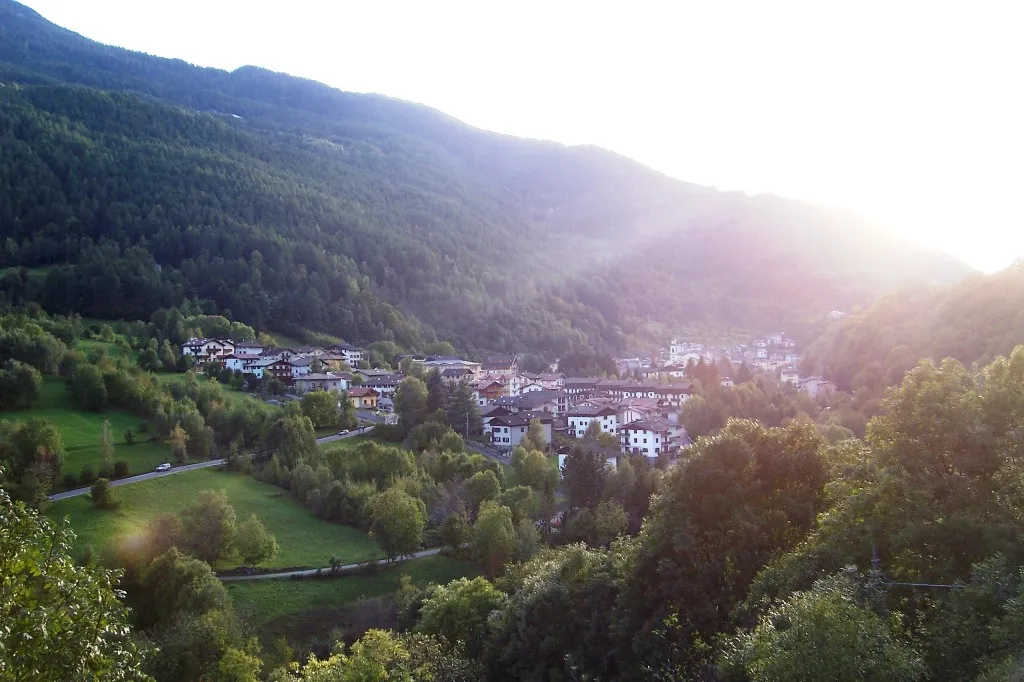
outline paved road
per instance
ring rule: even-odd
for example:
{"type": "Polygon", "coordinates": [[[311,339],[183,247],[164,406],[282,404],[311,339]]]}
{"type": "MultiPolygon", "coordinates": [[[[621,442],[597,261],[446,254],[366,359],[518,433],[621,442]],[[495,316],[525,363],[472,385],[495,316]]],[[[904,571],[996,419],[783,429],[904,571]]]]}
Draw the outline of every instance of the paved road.
{"type": "Polygon", "coordinates": [[[317,444],[322,444],[329,443],[364,434],[372,429],[372,427],[364,427],[355,429],[344,435],[335,434],[316,439],[317,444]]]}
{"type": "MultiPolygon", "coordinates": [[[[217,459],[174,467],[167,471],[161,472],[151,472],[121,479],[111,481],[111,486],[118,486],[125,485],[193,470],[216,466],[224,463],[224,459],[217,459]]],[[[90,486],[58,493],[49,496],[49,501],[57,501],[90,493],[90,486]]],[[[317,443],[327,443],[362,434],[367,429],[355,430],[345,435],[333,435],[317,439],[317,443]]]]}
{"type": "MultiPolygon", "coordinates": [[[[224,582],[289,578],[299,576],[308,576],[315,575],[318,570],[324,573],[330,572],[330,567],[325,567],[321,569],[313,569],[285,572],[248,575],[228,576],[219,577],[224,582]]],[[[400,563],[411,559],[415,559],[437,555],[442,551],[440,547],[421,551],[400,559],[390,562],[392,564],[400,563]]],[[[344,572],[355,570],[365,564],[354,563],[341,566],[337,571],[344,572]]],[[[385,559],[374,562],[379,565],[384,565],[390,563],[385,559]]]]}
{"type": "MultiPolygon", "coordinates": [[[[167,471],[159,472],[152,472],[110,481],[111,486],[119,486],[171,475],[187,471],[221,465],[225,461],[222,459],[216,459],[202,462],[174,467],[167,471]]],[[[54,494],[48,497],[51,501],[55,501],[90,493],[90,487],[85,487],[54,494]]]]}

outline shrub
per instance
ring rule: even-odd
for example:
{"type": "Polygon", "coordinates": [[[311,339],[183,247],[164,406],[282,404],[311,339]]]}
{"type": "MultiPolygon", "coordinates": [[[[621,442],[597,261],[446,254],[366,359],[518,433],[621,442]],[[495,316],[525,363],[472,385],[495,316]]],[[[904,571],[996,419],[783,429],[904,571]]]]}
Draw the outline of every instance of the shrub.
{"type": "Polygon", "coordinates": [[[91,487],[91,497],[94,504],[101,509],[112,509],[117,506],[117,502],[114,497],[112,488],[107,478],[99,478],[91,487]]]}
{"type": "Polygon", "coordinates": [[[113,473],[115,478],[122,478],[130,476],[130,464],[124,460],[119,460],[114,463],[113,473]]]}
{"type": "Polygon", "coordinates": [[[96,474],[92,466],[87,464],[83,468],[79,479],[82,484],[88,485],[92,483],[97,479],[96,474]]]}
{"type": "Polygon", "coordinates": [[[125,431],[124,436],[124,440],[127,445],[133,445],[135,442],[135,437],[133,431],[129,429],[125,431]]]}
{"type": "Polygon", "coordinates": [[[78,477],[72,472],[66,472],[63,476],[63,485],[68,488],[74,488],[78,483],[78,477]]]}

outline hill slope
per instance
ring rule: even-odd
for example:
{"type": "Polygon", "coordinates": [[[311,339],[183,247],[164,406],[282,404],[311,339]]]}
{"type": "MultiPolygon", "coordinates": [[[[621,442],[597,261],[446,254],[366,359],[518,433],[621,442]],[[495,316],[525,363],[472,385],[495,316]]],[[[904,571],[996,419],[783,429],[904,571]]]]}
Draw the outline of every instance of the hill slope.
{"type": "Polygon", "coordinates": [[[246,66],[231,73],[107,47],[55,26],[19,3],[0,0],[0,227],[0,267],[56,265],[37,286],[7,278],[8,295],[38,298],[49,308],[102,316],[147,317],[154,308],[192,297],[260,328],[324,330],[356,342],[392,337],[407,347],[441,336],[466,350],[532,350],[552,356],[574,348],[619,349],[637,340],[658,339],[684,326],[757,329],[791,326],[835,308],[846,309],[909,282],[956,280],[968,271],[960,262],[903,245],[850,218],[821,208],[770,197],[748,197],[681,183],[604,150],[514,138],[475,129],[432,109],[379,96],[346,93],[309,81],[246,66]]]}
{"type": "Polygon", "coordinates": [[[906,371],[916,365],[920,358],[941,359],[950,356],[965,364],[987,364],[999,356],[1008,356],[1014,347],[1024,343],[1024,262],[998,273],[968,278],[955,286],[908,290],[882,298],[869,308],[829,325],[822,335],[806,352],[805,372],[821,372],[838,382],[841,388],[879,395],[884,388],[898,384],[906,371]]]}

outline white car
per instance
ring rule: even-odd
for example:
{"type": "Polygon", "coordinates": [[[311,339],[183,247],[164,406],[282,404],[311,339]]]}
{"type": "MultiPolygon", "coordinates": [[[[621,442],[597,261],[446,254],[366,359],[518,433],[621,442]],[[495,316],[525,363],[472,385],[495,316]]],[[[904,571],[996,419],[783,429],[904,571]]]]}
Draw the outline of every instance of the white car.
{"type": "Polygon", "coordinates": [[[163,463],[159,465],[154,469],[158,472],[160,472],[167,471],[171,469],[171,464],[169,463],[163,463]]]}
{"type": "Polygon", "coordinates": [[[338,434],[339,436],[343,436],[349,434],[349,430],[347,429],[343,430],[341,430],[338,434]]]}

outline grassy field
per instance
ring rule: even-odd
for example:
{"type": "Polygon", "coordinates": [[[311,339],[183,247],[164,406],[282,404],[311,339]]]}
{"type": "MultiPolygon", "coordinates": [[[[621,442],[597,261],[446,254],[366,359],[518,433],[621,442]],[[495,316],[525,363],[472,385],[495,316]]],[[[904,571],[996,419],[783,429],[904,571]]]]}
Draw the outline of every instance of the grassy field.
{"type": "MultiPolygon", "coordinates": [[[[115,495],[121,504],[115,511],[102,511],[93,507],[88,495],[55,502],[46,513],[53,519],[69,517],[71,527],[77,534],[76,549],[90,545],[98,551],[109,542],[129,537],[157,515],[163,513],[177,513],[194,502],[199,491],[210,489],[225,489],[240,521],[255,512],[277,539],[280,549],[276,559],[263,565],[274,567],[326,567],[332,555],[338,555],[345,564],[383,557],[377,545],[359,530],[318,519],[292,499],[287,492],[239,473],[223,473],[210,468],[191,471],[116,488],[115,495]]],[[[228,561],[220,567],[225,568],[234,565],[228,561]]]]}
{"type": "MultiPolygon", "coordinates": [[[[230,404],[235,404],[243,402],[251,397],[243,391],[233,389],[226,385],[220,384],[221,391],[226,401],[230,404]]],[[[185,381],[187,375],[184,373],[159,373],[153,375],[155,380],[162,385],[180,384],[185,381]]],[[[197,374],[197,378],[200,382],[216,380],[201,374],[197,374]]]]}
{"type": "Polygon", "coordinates": [[[112,358],[116,358],[122,356],[123,350],[114,343],[90,339],[80,339],[77,343],[77,348],[87,354],[94,350],[105,350],[108,356],[112,358]]]}
{"type": "Polygon", "coordinates": [[[295,349],[307,345],[301,341],[295,338],[280,333],[272,332],[268,334],[276,341],[277,347],[295,349]]]}
{"type": "Polygon", "coordinates": [[[470,577],[480,574],[472,564],[440,556],[434,556],[410,561],[394,568],[382,570],[378,575],[351,575],[328,580],[303,580],[281,579],[225,583],[236,608],[249,616],[250,622],[260,625],[282,617],[320,609],[337,608],[363,599],[388,595],[398,590],[401,576],[408,574],[416,585],[424,586],[431,582],[442,584],[460,577],[470,577]]]}
{"type": "MultiPolygon", "coordinates": [[[[365,442],[377,442],[383,445],[400,446],[400,443],[387,443],[373,439],[370,435],[359,435],[321,444],[319,446],[322,450],[335,449],[353,450],[365,442]]],[[[338,431],[332,429],[327,433],[323,433],[317,432],[317,437],[322,437],[328,435],[332,435],[338,431]]]]}
{"type": "Polygon", "coordinates": [[[139,426],[146,421],[126,411],[113,409],[101,412],[82,412],[72,405],[63,381],[59,378],[47,376],[43,380],[39,405],[31,409],[2,412],[0,418],[11,419],[23,419],[31,417],[41,417],[52,421],[60,431],[67,454],[64,470],[78,475],[86,464],[90,464],[96,472],[102,463],[99,444],[103,421],[110,420],[115,452],[115,460],[128,460],[133,472],[138,473],[149,471],[169,457],[169,450],[164,444],[148,441],[148,436],[140,431],[139,426]],[[135,433],[136,443],[128,446],[123,439],[125,431],[130,429],[135,433]]]}

